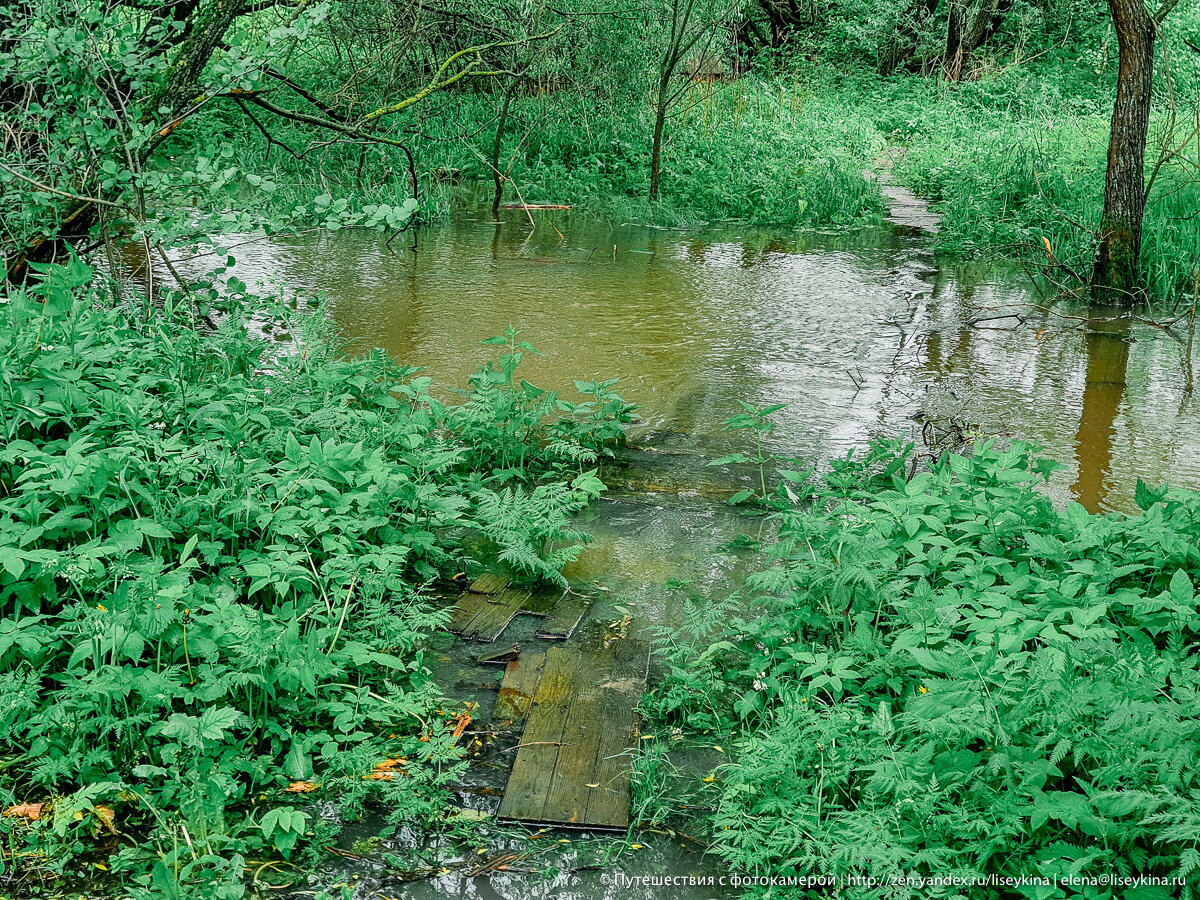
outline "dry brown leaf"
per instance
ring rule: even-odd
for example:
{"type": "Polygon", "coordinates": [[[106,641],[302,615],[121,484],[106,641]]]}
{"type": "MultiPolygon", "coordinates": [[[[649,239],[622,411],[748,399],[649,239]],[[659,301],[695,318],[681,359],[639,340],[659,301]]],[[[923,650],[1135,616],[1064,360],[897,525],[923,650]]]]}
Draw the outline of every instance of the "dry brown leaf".
{"type": "Polygon", "coordinates": [[[106,805],[98,804],[93,808],[92,813],[103,825],[111,834],[116,834],[115,821],[115,812],[112,807],[106,805]]]}
{"type": "Polygon", "coordinates": [[[3,811],[3,817],[23,818],[35,821],[41,819],[45,804],[41,803],[29,803],[11,807],[3,811]]]}

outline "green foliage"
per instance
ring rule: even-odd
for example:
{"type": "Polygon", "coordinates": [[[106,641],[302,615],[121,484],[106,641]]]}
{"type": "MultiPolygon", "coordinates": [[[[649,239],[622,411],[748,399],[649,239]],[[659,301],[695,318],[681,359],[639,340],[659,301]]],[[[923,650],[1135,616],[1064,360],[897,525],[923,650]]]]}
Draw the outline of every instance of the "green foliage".
{"type": "Polygon", "coordinates": [[[469,377],[468,399],[460,406],[439,413],[446,429],[468,448],[467,461],[476,471],[489,473],[489,481],[525,480],[560,475],[572,469],[582,473],[584,464],[593,463],[602,455],[612,455],[611,445],[623,440],[623,426],[631,422],[636,405],[626,403],[612,388],[617,380],[574,382],[577,392],[588,399],[577,402],[562,399],[557,391],[545,390],[517,377],[517,371],[526,354],[539,355],[530,342],[518,340],[520,332],[511,326],[504,333],[480,342],[484,345],[504,348],[497,361],[488,361],[469,377]]]}
{"type": "MultiPolygon", "coordinates": [[[[693,602],[686,629],[663,639],[671,673],[651,704],[657,713],[693,728],[736,732],[730,762],[715,772],[712,823],[715,849],[736,869],[783,874],[964,877],[1141,874],[1184,879],[1194,891],[1200,829],[1194,816],[1200,775],[1200,664],[1197,657],[1200,494],[1140,488],[1143,516],[1089,515],[1075,503],[1060,511],[1039,489],[1054,466],[1019,444],[1003,452],[987,442],[968,457],[946,454],[932,469],[905,480],[911,447],[876,446],[862,459],[850,454],[812,484],[812,503],[778,512],[780,531],[767,567],[749,579],[752,601],[693,602]]],[[[889,896],[984,896],[975,891],[908,884],[891,889],[889,896]]],[[[1066,889],[1066,896],[1151,896],[1144,888],[1096,893],[1066,889]]],[[[877,896],[864,886],[851,895],[877,896]]]]}
{"type": "MultiPolygon", "coordinates": [[[[461,764],[424,661],[424,640],[446,615],[427,601],[421,585],[462,565],[461,537],[474,529],[493,535],[514,565],[551,580],[585,537],[568,520],[603,488],[591,472],[556,481],[561,456],[538,443],[545,430],[523,436],[532,443],[500,473],[445,426],[463,416],[429,396],[430,379],[380,353],[347,360],[323,334],[322,316],[290,323],[305,338],[295,353],[268,355],[269,343],[251,338],[247,320],[288,312],[250,299],[212,334],[193,329],[191,308],[168,297],[162,312],[142,320],[96,285],[86,265],[46,267],[41,282],[0,302],[0,610],[0,757],[0,803],[46,802],[42,819],[0,818],[12,852],[3,863],[78,878],[83,860],[102,859],[136,897],[241,897],[244,860],[264,852],[292,857],[322,823],[289,782],[317,782],[323,797],[339,797],[347,813],[382,791],[397,820],[434,826],[461,764]],[[408,759],[395,784],[364,778],[386,757],[408,759]],[[512,479],[502,496],[486,485],[512,479]],[[96,836],[119,836],[101,852],[96,836]]],[[[594,455],[613,437],[613,421],[593,405],[566,420],[594,455]]],[[[628,407],[610,392],[602,405],[614,416],[628,407]]]]}

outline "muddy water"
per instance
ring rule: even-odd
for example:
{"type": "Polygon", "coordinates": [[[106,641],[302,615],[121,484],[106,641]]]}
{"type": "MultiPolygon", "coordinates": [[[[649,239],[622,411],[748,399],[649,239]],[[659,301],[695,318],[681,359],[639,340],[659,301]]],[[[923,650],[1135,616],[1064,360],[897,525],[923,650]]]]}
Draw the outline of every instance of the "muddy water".
{"type": "Polygon", "coordinates": [[[360,350],[381,346],[401,359],[425,365],[445,391],[459,385],[491,352],[477,343],[513,323],[543,352],[525,362],[524,376],[540,386],[569,386],[572,378],[619,377],[624,396],[642,405],[643,419],[632,440],[685,453],[707,453],[732,443],[720,428],[741,402],[791,404],[779,414],[772,449],[816,463],[875,437],[912,433],[920,416],[972,426],[972,431],[1034,440],[1065,466],[1053,483],[1058,499],[1078,498],[1092,509],[1132,511],[1135,479],[1200,487],[1200,419],[1186,389],[1185,338],[1128,320],[1083,322],[1086,309],[1042,305],[1020,271],[943,261],[932,255],[929,236],[914,229],[880,229],[824,237],[739,230],[690,234],[592,222],[566,212],[540,213],[536,231],[518,212],[505,212],[499,223],[484,215],[461,214],[452,225],[422,230],[416,255],[397,240],[390,251],[375,233],[348,231],[248,243],[236,248],[236,274],[247,282],[281,283],[286,291],[327,293],[331,316],[360,350]]]}
{"type": "MultiPolygon", "coordinates": [[[[1033,440],[1064,465],[1050,487],[1057,502],[1079,501],[1090,509],[1132,511],[1135,479],[1200,487],[1200,421],[1186,385],[1185,341],[1147,325],[1039,301],[1021,272],[942,260],[932,253],[927,232],[902,227],[820,236],[737,230],[687,234],[585,220],[569,213],[541,214],[536,230],[516,211],[495,222],[486,214],[460,214],[452,225],[422,230],[417,253],[362,232],[324,233],[243,244],[234,273],[248,283],[277,283],[285,293],[325,293],[330,314],[358,350],[383,347],[403,361],[423,365],[447,394],[492,353],[478,342],[513,324],[542,351],[523,365],[525,378],[542,387],[569,387],[573,379],[620,377],[619,390],[642,409],[619,464],[607,471],[615,489],[586,516],[596,540],[567,574],[578,589],[594,592],[596,603],[576,640],[596,642],[629,613],[628,635],[644,638],[683,619],[685,595],[718,596],[735,589],[757,553],[729,547],[741,532],[761,539],[760,525],[723,503],[751,474],[706,466],[708,460],[748,446],[721,426],[742,401],[759,405],[784,402],[769,449],[816,465],[876,437],[976,434],[1033,440]],[[686,592],[663,590],[670,578],[691,582],[686,592]]],[[[617,872],[633,875],[720,874],[720,867],[674,835],[641,833],[640,845],[603,869],[589,868],[612,844],[553,833],[538,840],[569,841],[524,864],[557,868],[544,877],[510,872],[470,878],[457,872],[400,887],[369,860],[349,865],[343,875],[366,896],[509,898],[538,897],[721,897],[716,889],[616,887],[604,879],[617,872]]],[[[499,671],[473,662],[476,654],[503,648],[446,643],[436,675],[446,692],[479,702],[478,721],[488,721],[499,671]]],[[[508,734],[484,749],[466,782],[465,805],[492,810],[518,735],[508,734]]],[[[695,774],[720,764],[720,751],[672,746],[672,758],[695,774]]],[[[402,835],[388,846],[445,861],[444,851],[402,835]]],[[[519,618],[501,642],[535,648],[532,623],[519,618]]],[[[489,841],[485,854],[527,851],[527,840],[489,841]]]]}

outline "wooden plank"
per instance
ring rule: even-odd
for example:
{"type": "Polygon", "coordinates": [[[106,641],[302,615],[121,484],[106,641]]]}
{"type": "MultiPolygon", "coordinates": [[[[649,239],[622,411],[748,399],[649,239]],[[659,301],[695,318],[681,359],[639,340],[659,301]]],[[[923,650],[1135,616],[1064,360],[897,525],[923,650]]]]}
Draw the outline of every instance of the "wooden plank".
{"type": "Polygon", "coordinates": [[[632,755],[625,751],[636,743],[636,707],[644,690],[648,663],[648,647],[641,642],[622,640],[608,648],[584,652],[571,647],[552,647],[546,654],[545,672],[537,689],[498,818],[544,825],[623,830],[629,826],[632,755]]]}
{"type": "Polygon", "coordinates": [[[488,597],[485,602],[479,607],[477,615],[468,622],[459,632],[464,639],[485,642],[494,642],[508,626],[528,597],[527,592],[510,590],[506,589],[493,597],[488,597]]]}
{"type": "Polygon", "coordinates": [[[517,659],[520,655],[520,651],[519,644],[514,644],[512,648],[492,654],[477,657],[476,661],[481,664],[494,664],[505,665],[517,659]]]}
{"type": "Polygon", "coordinates": [[[635,708],[645,690],[649,660],[649,647],[642,643],[626,639],[614,642],[614,663],[610,681],[602,687],[604,694],[604,709],[601,715],[605,723],[605,730],[601,737],[593,783],[599,785],[590,792],[585,817],[587,821],[623,829],[629,825],[631,810],[631,776],[634,756],[630,751],[636,747],[638,736],[638,715],[635,708]]]}
{"type": "Polygon", "coordinates": [[[531,812],[539,814],[544,804],[545,782],[556,761],[570,703],[574,678],[579,662],[580,650],[575,647],[552,647],[546,654],[543,673],[532,703],[529,716],[498,815],[511,820],[526,820],[531,812]]]}
{"type": "Polygon", "coordinates": [[[573,684],[573,693],[553,771],[544,775],[544,796],[540,811],[535,814],[539,822],[552,822],[575,826],[583,825],[593,784],[600,741],[607,724],[601,716],[603,704],[599,683],[603,680],[601,668],[608,662],[599,654],[588,652],[581,655],[578,672],[573,684]]]}
{"type": "Polygon", "coordinates": [[[554,609],[552,617],[536,631],[536,637],[551,640],[566,640],[574,633],[590,606],[590,600],[573,595],[565,594],[554,609]]]}
{"type": "Polygon", "coordinates": [[[552,616],[556,607],[565,595],[564,589],[558,588],[547,589],[543,588],[533,591],[521,611],[535,616],[552,616]]]}
{"type": "Polygon", "coordinates": [[[464,593],[458,598],[452,612],[451,618],[446,628],[452,633],[461,634],[466,627],[479,615],[488,602],[487,596],[482,594],[464,593]]]}
{"type": "Polygon", "coordinates": [[[542,676],[546,657],[545,653],[529,654],[527,653],[508,663],[493,714],[493,720],[508,722],[524,720],[529,712],[533,699],[542,676]]]}
{"type": "Polygon", "coordinates": [[[510,576],[494,573],[485,573],[475,580],[468,588],[469,592],[480,594],[497,594],[509,585],[511,580],[510,576]]]}

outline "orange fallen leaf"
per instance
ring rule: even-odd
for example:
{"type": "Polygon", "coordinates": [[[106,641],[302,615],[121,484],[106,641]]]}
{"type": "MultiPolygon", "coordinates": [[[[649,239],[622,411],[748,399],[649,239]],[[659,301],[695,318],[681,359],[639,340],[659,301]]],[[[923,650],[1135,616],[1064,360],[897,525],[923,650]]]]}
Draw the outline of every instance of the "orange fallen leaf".
{"type": "Polygon", "coordinates": [[[35,821],[41,819],[44,807],[44,803],[29,803],[15,806],[5,809],[2,816],[6,817],[23,818],[35,821]]]}
{"type": "Polygon", "coordinates": [[[297,781],[289,784],[285,792],[302,793],[314,792],[320,785],[309,781],[297,781]]]}
{"type": "Polygon", "coordinates": [[[115,821],[115,812],[110,806],[99,804],[93,808],[92,813],[107,830],[112,834],[116,834],[115,821]]]}

